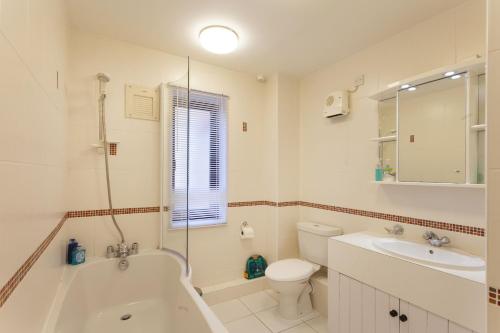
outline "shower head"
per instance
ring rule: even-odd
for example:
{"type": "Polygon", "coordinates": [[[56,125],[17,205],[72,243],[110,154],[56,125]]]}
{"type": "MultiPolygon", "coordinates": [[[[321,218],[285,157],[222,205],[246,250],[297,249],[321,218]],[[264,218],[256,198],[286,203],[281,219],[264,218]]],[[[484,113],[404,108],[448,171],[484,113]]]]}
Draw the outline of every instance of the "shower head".
{"type": "Polygon", "coordinates": [[[97,79],[102,82],[108,82],[110,81],[110,77],[107,75],[103,73],[98,73],[97,75],[97,79]]]}

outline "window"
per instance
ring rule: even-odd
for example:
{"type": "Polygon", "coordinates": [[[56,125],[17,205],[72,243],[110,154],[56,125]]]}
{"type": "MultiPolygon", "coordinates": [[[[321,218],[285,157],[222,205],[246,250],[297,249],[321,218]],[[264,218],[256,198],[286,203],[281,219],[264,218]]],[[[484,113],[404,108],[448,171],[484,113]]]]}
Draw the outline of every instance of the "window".
{"type": "Polygon", "coordinates": [[[209,93],[191,90],[189,97],[190,110],[189,115],[189,130],[188,126],[188,115],[187,111],[188,89],[170,86],[169,95],[172,114],[171,131],[172,136],[171,141],[171,198],[171,228],[185,228],[188,221],[190,227],[226,224],[227,201],[226,192],[226,139],[227,135],[226,114],[226,107],[227,97],[209,93]],[[188,220],[188,206],[189,207],[189,222],[188,220]]]}

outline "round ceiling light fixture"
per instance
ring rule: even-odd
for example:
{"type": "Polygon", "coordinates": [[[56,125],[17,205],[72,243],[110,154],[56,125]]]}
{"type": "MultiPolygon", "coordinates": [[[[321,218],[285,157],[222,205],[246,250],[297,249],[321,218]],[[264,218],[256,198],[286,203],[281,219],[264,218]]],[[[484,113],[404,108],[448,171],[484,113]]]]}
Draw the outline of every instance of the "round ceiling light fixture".
{"type": "Polygon", "coordinates": [[[239,40],[238,34],[232,29],[225,26],[217,25],[211,25],[213,26],[208,26],[202,29],[199,34],[200,43],[205,49],[213,53],[220,54],[227,54],[233,51],[237,48],[239,40]]]}

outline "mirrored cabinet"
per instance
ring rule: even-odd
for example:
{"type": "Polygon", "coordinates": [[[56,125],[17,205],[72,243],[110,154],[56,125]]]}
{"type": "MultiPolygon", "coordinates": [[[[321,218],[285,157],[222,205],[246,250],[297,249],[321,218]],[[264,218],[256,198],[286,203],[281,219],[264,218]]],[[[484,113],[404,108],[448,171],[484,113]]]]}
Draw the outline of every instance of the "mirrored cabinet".
{"type": "Polygon", "coordinates": [[[479,188],[484,187],[485,173],[485,136],[486,132],[485,113],[485,68],[483,62],[476,61],[470,63],[436,70],[392,84],[385,90],[373,96],[378,102],[378,137],[371,139],[378,144],[378,163],[374,163],[378,173],[377,183],[384,184],[474,187],[479,188]]]}

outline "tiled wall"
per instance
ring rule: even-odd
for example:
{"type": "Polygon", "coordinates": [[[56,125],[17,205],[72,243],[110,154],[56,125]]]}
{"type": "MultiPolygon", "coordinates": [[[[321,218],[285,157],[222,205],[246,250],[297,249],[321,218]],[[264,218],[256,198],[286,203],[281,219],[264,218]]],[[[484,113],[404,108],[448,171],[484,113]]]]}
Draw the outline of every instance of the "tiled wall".
{"type": "MultiPolygon", "coordinates": [[[[481,255],[485,255],[485,242],[472,234],[482,233],[485,226],[485,190],[428,187],[384,186],[373,184],[375,167],[378,160],[378,145],[369,140],[378,136],[377,102],[368,97],[392,82],[440,67],[457,63],[480,56],[485,58],[485,0],[469,0],[457,7],[436,16],[338,62],[314,72],[300,81],[300,200],[321,203],[365,211],[401,216],[410,216],[421,220],[444,221],[456,226],[441,228],[438,233],[448,235],[454,244],[464,249],[481,255]],[[352,89],[354,81],[362,73],[365,77],[365,84],[351,95],[350,104],[351,113],[345,118],[326,119],[321,116],[323,99],[332,91],[352,89]],[[456,230],[468,225],[471,236],[461,237],[462,233],[448,234],[449,230],[456,230]]],[[[301,219],[310,219],[343,226],[346,231],[356,231],[366,227],[366,214],[359,214],[347,216],[336,211],[327,212],[305,207],[301,209],[301,219]]],[[[420,238],[424,228],[443,226],[423,222],[407,228],[410,236],[420,238]]]]}
{"type": "Polygon", "coordinates": [[[0,199],[0,288],[9,285],[1,291],[0,299],[4,299],[27,269],[31,268],[9,299],[0,309],[0,332],[40,332],[55,292],[63,268],[62,247],[62,233],[52,234],[55,238],[50,244],[45,240],[58,226],[65,213],[66,145],[67,140],[65,87],[66,75],[66,38],[67,26],[64,0],[2,0],[0,8],[0,181],[1,186],[0,199]],[[9,280],[15,275],[17,280],[9,280]]]}
{"type": "MultiPolygon", "coordinates": [[[[376,156],[376,146],[368,140],[377,134],[375,104],[366,97],[388,82],[484,53],[484,30],[480,25],[484,17],[482,1],[468,1],[457,9],[444,13],[345,60],[341,63],[322,69],[300,81],[283,75],[272,75],[264,86],[252,76],[194,62],[192,76],[192,86],[203,90],[222,91],[229,96],[229,210],[227,227],[196,229],[191,232],[191,255],[195,283],[203,287],[241,277],[242,263],[253,252],[264,254],[269,260],[298,255],[295,225],[300,219],[340,225],[348,232],[370,228],[377,230],[396,221],[406,222],[408,233],[419,238],[424,228],[436,228],[463,248],[477,254],[484,254],[484,229],[484,191],[416,188],[384,189],[371,184],[376,156]],[[344,120],[328,120],[321,116],[321,100],[332,90],[350,88],[355,77],[362,73],[366,75],[366,84],[353,97],[352,114],[344,120]],[[300,199],[306,202],[324,204],[331,209],[284,203],[281,209],[246,201],[294,202],[300,199]],[[250,241],[241,241],[238,236],[241,221],[248,221],[257,231],[257,237],[250,241]],[[243,122],[247,122],[247,132],[241,131],[243,122]],[[436,36],[428,38],[430,31],[437,31],[436,36]],[[372,223],[370,216],[383,223],[372,223]],[[223,264],[218,258],[224,255],[226,259],[223,264]]],[[[153,86],[182,77],[186,69],[185,59],[118,41],[74,31],[72,41],[72,78],[69,92],[70,104],[70,187],[79,189],[71,193],[69,210],[103,209],[107,207],[102,156],[89,148],[97,136],[95,82],[93,76],[101,70],[111,75],[107,103],[110,139],[120,142],[117,155],[110,157],[115,207],[158,207],[159,124],[155,122],[128,119],[123,116],[123,87],[125,82],[153,86]]],[[[71,219],[68,227],[69,233],[87,241],[91,254],[103,255],[106,244],[116,242],[117,236],[108,218],[100,216],[71,219]]],[[[119,219],[131,241],[141,239],[146,247],[159,246],[157,213],[147,214],[120,215],[119,219]]],[[[164,239],[167,245],[185,253],[185,234],[181,231],[170,230],[165,226],[164,239]]]]}
{"type": "MultiPolygon", "coordinates": [[[[109,141],[119,141],[116,150],[117,154],[109,156],[114,207],[160,207],[160,122],[125,118],[124,113],[124,85],[130,83],[151,87],[185,78],[187,67],[187,59],[162,52],[74,30],[72,34],[70,52],[71,68],[68,92],[70,105],[69,114],[70,147],[69,152],[69,188],[78,190],[71,191],[68,208],[72,211],[98,210],[101,215],[107,208],[106,188],[103,155],[90,148],[97,140],[97,103],[95,73],[106,72],[111,79],[107,86],[106,108],[109,141]]],[[[258,82],[253,75],[229,70],[193,61],[191,65],[191,86],[196,89],[223,93],[229,96],[228,107],[228,198],[232,202],[266,199],[275,199],[268,195],[272,190],[268,142],[273,130],[265,119],[268,113],[266,85],[258,82]],[[242,131],[242,122],[247,122],[247,132],[242,131]]],[[[260,206],[229,208],[227,227],[191,230],[191,263],[194,269],[193,282],[202,286],[223,282],[241,277],[243,263],[252,253],[261,253],[271,258],[273,254],[271,213],[269,206],[260,206]],[[248,242],[239,239],[239,226],[242,221],[248,221],[256,230],[259,236],[248,242]],[[221,254],[227,255],[220,261],[221,254]]],[[[108,217],[94,216],[70,219],[66,230],[87,246],[90,254],[103,255],[107,244],[117,243],[117,235],[108,217]]],[[[124,214],[117,217],[128,241],[139,241],[144,249],[158,247],[160,236],[159,216],[157,212],[148,214],[124,214]]],[[[165,245],[185,253],[186,235],[182,230],[169,230],[166,222],[164,230],[165,245]]],[[[165,221],[169,218],[166,210],[165,221]]]]}
{"type": "MultiPolygon", "coordinates": [[[[191,230],[191,264],[195,270],[194,283],[201,286],[215,284],[240,277],[245,258],[256,252],[273,259],[297,255],[295,223],[302,219],[337,224],[350,231],[380,227],[393,222],[403,223],[416,234],[429,227],[446,231],[465,248],[481,254],[484,231],[483,194],[480,190],[412,189],[386,189],[370,184],[376,152],[368,138],[376,135],[376,105],[366,97],[390,81],[484,53],[484,2],[473,0],[329,67],[312,74],[300,82],[287,76],[275,75],[263,86],[253,76],[194,62],[192,81],[195,88],[226,93],[230,96],[229,209],[227,227],[191,230]],[[352,99],[352,114],[345,120],[327,120],[321,117],[321,100],[332,90],[350,88],[354,78],[362,72],[366,75],[366,84],[352,99]],[[239,223],[245,219],[255,228],[257,236],[254,240],[239,240],[239,223]],[[240,131],[243,122],[247,123],[247,132],[240,131]]],[[[61,273],[65,240],[75,235],[87,246],[90,255],[103,255],[106,245],[116,242],[117,236],[108,216],[103,158],[91,145],[97,142],[97,100],[94,74],[103,71],[111,75],[107,99],[109,139],[121,143],[110,147],[113,190],[116,207],[133,207],[117,209],[120,224],[130,240],[152,248],[159,245],[159,124],[155,122],[126,119],[123,115],[123,94],[125,82],[153,86],[182,77],[186,69],[185,59],[122,42],[73,31],[70,49],[71,77],[67,92],[69,110],[68,129],[66,125],[66,22],[64,0],[2,0],[0,8],[1,99],[0,127],[2,206],[0,213],[0,259],[3,265],[0,275],[0,332],[40,331],[61,273]],[[69,168],[69,200],[65,203],[66,160],[69,168]],[[31,320],[19,322],[19,312],[31,320]],[[63,217],[67,209],[71,210],[65,223],[63,217]],[[47,281],[41,289],[39,281],[47,281]]],[[[489,173],[490,201],[489,219],[490,253],[496,253],[496,194],[500,186],[499,155],[490,149],[489,173]]],[[[489,90],[497,86],[498,30],[494,23],[500,20],[499,5],[490,0],[489,90]]],[[[165,231],[166,245],[183,251],[186,239],[182,231],[165,231]]],[[[498,142],[494,124],[500,125],[492,111],[499,104],[494,97],[489,102],[489,143],[498,142]]],[[[500,327],[498,310],[490,308],[490,325],[500,327]]],[[[490,285],[500,286],[494,267],[489,273],[490,285]]]]}
{"type": "Polygon", "coordinates": [[[488,306],[488,332],[500,332],[500,299],[497,293],[500,288],[500,176],[500,152],[499,148],[500,138],[500,97],[499,93],[500,87],[500,2],[496,0],[488,0],[488,62],[487,85],[487,120],[488,124],[487,133],[487,154],[488,158],[487,191],[488,201],[487,199],[488,237],[487,259],[488,271],[487,276],[488,284],[496,295],[495,297],[490,297],[490,302],[488,306]]]}

